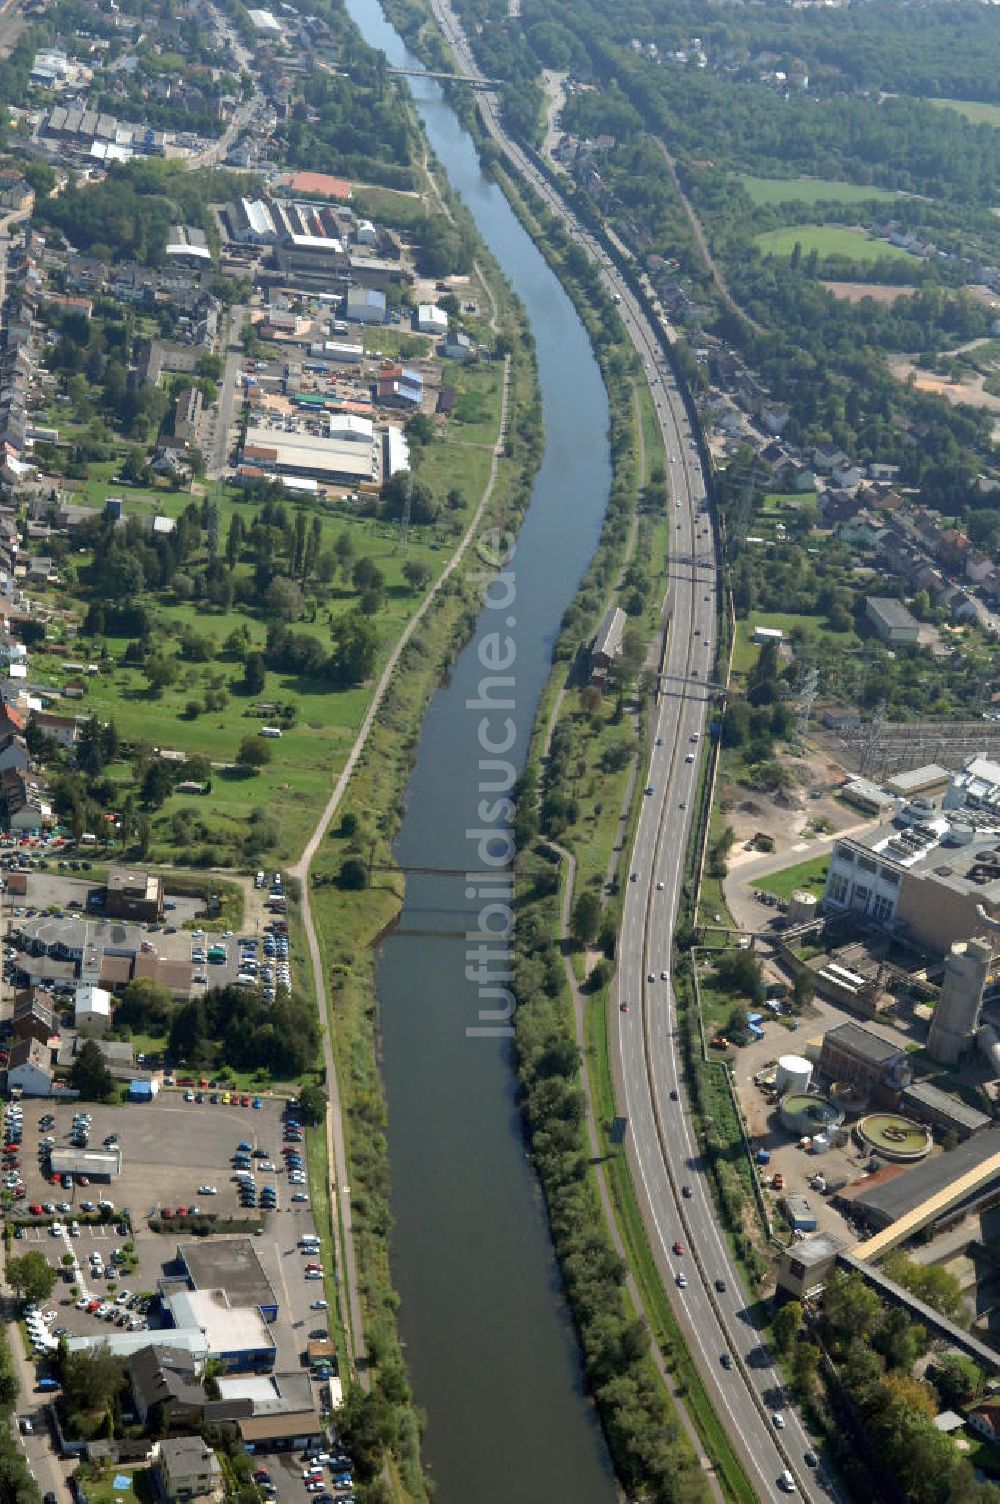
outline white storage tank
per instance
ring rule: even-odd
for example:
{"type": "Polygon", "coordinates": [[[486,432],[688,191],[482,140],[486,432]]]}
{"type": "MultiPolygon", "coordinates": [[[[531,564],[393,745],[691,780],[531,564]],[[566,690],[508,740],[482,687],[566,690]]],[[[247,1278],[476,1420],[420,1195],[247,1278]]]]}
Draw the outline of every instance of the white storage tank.
{"type": "Polygon", "coordinates": [[[802,1056],[787,1053],[779,1058],[776,1072],[775,1083],[776,1092],[782,1096],[790,1092],[801,1094],[807,1093],[811,1082],[812,1064],[802,1056]]]}
{"type": "Polygon", "coordinates": [[[787,923],[791,926],[812,921],[815,917],[818,904],[818,897],[807,890],[796,890],[791,897],[787,913],[787,923]]]}

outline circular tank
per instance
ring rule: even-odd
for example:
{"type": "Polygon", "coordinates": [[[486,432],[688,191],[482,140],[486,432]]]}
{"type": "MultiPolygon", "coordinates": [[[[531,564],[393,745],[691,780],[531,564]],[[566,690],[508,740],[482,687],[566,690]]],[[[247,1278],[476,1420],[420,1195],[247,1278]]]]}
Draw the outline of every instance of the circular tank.
{"type": "Polygon", "coordinates": [[[816,1094],[791,1092],[783,1098],[780,1109],[780,1117],[783,1127],[800,1139],[813,1138],[838,1126],[842,1119],[841,1111],[829,1098],[816,1094]]]}
{"type": "Polygon", "coordinates": [[[791,926],[809,922],[815,918],[818,902],[817,896],[807,890],[796,890],[791,897],[787,913],[787,924],[791,926]]]}
{"type": "Polygon", "coordinates": [[[955,846],[964,846],[972,843],[977,834],[975,826],[956,820],[949,822],[944,839],[944,844],[955,846]]]}
{"type": "Polygon", "coordinates": [[[779,1056],[775,1079],[775,1090],[780,1096],[790,1091],[803,1094],[807,1092],[812,1078],[812,1064],[802,1056],[791,1054],[779,1056]]]}
{"type": "Polygon", "coordinates": [[[857,1141],[864,1149],[875,1152],[884,1159],[899,1162],[914,1162],[926,1156],[932,1145],[932,1132],[923,1125],[901,1115],[888,1112],[871,1113],[855,1124],[854,1133],[857,1141]]]}

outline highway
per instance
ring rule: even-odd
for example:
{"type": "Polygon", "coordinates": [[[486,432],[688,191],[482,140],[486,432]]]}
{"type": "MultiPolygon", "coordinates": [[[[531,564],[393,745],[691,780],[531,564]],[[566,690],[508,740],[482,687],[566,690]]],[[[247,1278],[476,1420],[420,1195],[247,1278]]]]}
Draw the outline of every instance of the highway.
{"type": "MultiPolygon", "coordinates": [[[[702,750],[712,707],[710,683],[715,658],[717,609],[715,541],[707,510],[704,477],[684,406],[656,335],[629,286],[596,239],[583,228],[529,156],[501,130],[496,96],[481,91],[476,97],[485,128],[576,241],[597,262],[642,362],[657,408],[666,451],[672,526],[670,581],[673,609],[663,685],[651,714],[652,747],[624,904],[611,1051],[619,1109],[628,1121],[626,1144],[636,1193],[656,1262],[706,1390],[760,1500],[778,1499],[794,1491],[814,1502],[837,1497],[831,1483],[804,1463],[812,1443],[786,1400],[781,1379],[748,1316],[746,1297],[717,1218],[687,1105],[671,975],[672,945],[702,750]],[[786,1468],[795,1480],[792,1491],[781,1486],[786,1468]]],[[[432,0],[434,13],[464,74],[478,71],[459,25],[445,0],[432,0]]]]}

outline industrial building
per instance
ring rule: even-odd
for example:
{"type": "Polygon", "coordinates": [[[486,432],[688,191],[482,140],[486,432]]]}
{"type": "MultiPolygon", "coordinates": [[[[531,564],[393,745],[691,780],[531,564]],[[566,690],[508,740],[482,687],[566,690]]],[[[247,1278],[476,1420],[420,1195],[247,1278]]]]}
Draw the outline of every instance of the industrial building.
{"type": "Polygon", "coordinates": [[[939,1088],[929,1081],[920,1080],[914,1082],[902,1092],[901,1107],[908,1115],[946,1134],[955,1133],[961,1141],[988,1128],[992,1121],[991,1117],[939,1088]]]}
{"type": "Polygon", "coordinates": [[[976,824],[991,824],[1000,827],[1000,764],[986,757],[975,757],[968,760],[960,771],[950,777],[942,799],[942,811],[962,810],[971,813],[976,824]]]}
{"type": "Polygon", "coordinates": [[[372,287],[352,286],[347,292],[344,302],[343,316],[347,321],[367,325],[380,325],[386,322],[386,297],[384,291],[372,287]]]}
{"type": "Polygon", "coordinates": [[[168,1319],[178,1331],[194,1330],[203,1334],[209,1358],[227,1371],[266,1371],[275,1365],[275,1344],[270,1328],[258,1309],[248,1304],[236,1304],[223,1288],[197,1290],[166,1288],[161,1284],[161,1300],[168,1319]]]}
{"type": "Polygon", "coordinates": [[[223,1289],[235,1303],[259,1309],[266,1321],[271,1322],[277,1318],[279,1308],[277,1297],[260,1262],[251,1239],[245,1236],[207,1241],[190,1241],[177,1245],[176,1261],[181,1271],[194,1290],[223,1289]]]}
{"type": "Polygon", "coordinates": [[[152,873],[112,865],[108,870],[104,912],[108,917],[157,922],[163,919],[164,887],[162,878],[152,873]]]}
{"type": "Polygon", "coordinates": [[[848,1021],[830,1030],[823,1036],[818,1064],[820,1071],[834,1084],[848,1084],[864,1092],[871,1092],[881,1086],[896,1092],[908,1085],[912,1077],[912,1070],[905,1049],[857,1023],[848,1021]]]}
{"type": "Polygon", "coordinates": [[[293,432],[252,424],[247,431],[243,454],[244,462],[279,475],[299,476],[335,484],[352,485],[375,482],[378,477],[377,449],[373,442],[361,443],[353,439],[337,439],[305,432],[293,432]]]}
{"type": "Polygon", "coordinates": [[[53,1147],[51,1155],[52,1174],[67,1174],[77,1176],[84,1175],[93,1180],[110,1181],[121,1174],[123,1162],[122,1150],[115,1148],[91,1151],[73,1148],[53,1147]]]}
{"type": "Polygon", "coordinates": [[[880,639],[891,646],[916,645],[919,639],[920,624],[903,603],[893,598],[869,596],[865,601],[865,614],[880,639]]]}
{"type": "Polygon", "coordinates": [[[969,1138],[952,1151],[936,1153],[911,1167],[892,1164],[842,1189],[834,1198],[835,1205],[876,1231],[888,1228],[904,1218],[915,1218],[909,1232],[955,1211],[961,1204],[970,1209],[986,1197],[994,1195],[1000,1185],[1000,1132],[993,1130],[969,1138]]]}
{"type": "Polygon", "coordinates": [[[988,833],[965,822],[960,811],[955,818],[928,818],[900,827],[881,827],[862,838],[842,837],[833,844],[823,898],[825,913],[846,912],[896,931],[939,955],[946,954],[953,943],[989,929],[994,909],[1000,909],[1000,829],[988,833]]]}
{"type": "Polygon", "coordinates": [[[449,326],[448,316],[444,310],[434,304],[419,304],[415,316],[415,326],[418,332],[440,337],[447,334],[449,326]]]}
{"type": "Polygon", "coordinates": [[[600,683],[606,680],[609,671],[615,659],[621,654],[627,622],[627,615],[619,606],[610,606],[606,611],[599,625],[590,649],[590,669],[592,682],[600,683]]]}

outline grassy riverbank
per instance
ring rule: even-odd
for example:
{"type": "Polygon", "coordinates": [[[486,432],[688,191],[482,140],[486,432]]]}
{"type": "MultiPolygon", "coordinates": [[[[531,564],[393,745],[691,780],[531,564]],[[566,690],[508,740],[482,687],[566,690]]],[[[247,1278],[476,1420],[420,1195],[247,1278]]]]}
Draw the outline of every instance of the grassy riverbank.
{"type": "MultiPolygon", "coordinates": [[[[397,1497],[418,1500],[427,1497],[420,1459],[420,1425],[408,1385],[396,1330],[396,1299],[389,1267],[390,1212],[385,1103],[377,1063],[377,1016],[373,971],[373,946],[398,914],[403,894],[402,879],[394,867],[391,847],[403,813],[403,798],[428,701],[474,628],[479,601],[472,576],[483,564],[472,547],[437,597],[403,654],[332,827],[316,855],[311,870],[311,901],[329,994],[329,1021],[342,1103],[355,1244],[365,1328],[364,1347],[373,1378],[371,1396],[353,1390],[348,1403],[359,1426],[379,1428],[387,1442],[387,1476],[397,1497]],[[344,885],[344,868],[353,861],[368,869],[371,880],[359,891],[344,885]]],[[[496,300],[500,327],[511,353],[507,439],[495,486],[480,528],[518,526],[542,450],[541,411],[530,338],[520,309],[494,263],[482,251],[479,261],[496,300]]],[[[499,408],[491,432],[482,436],[492,444],[498,433],[499,408]]],[[[464,215],[466,210],[448,194],[451,212],[464,215]]]]}

